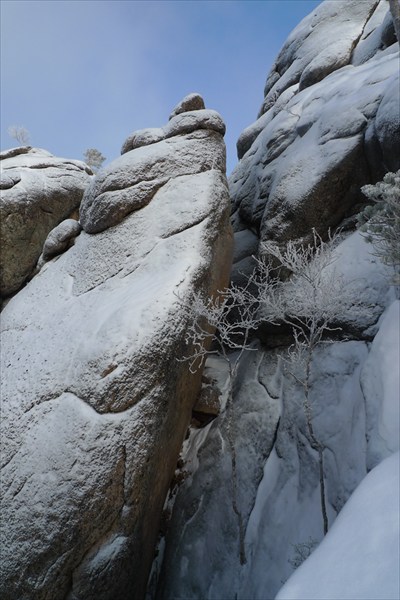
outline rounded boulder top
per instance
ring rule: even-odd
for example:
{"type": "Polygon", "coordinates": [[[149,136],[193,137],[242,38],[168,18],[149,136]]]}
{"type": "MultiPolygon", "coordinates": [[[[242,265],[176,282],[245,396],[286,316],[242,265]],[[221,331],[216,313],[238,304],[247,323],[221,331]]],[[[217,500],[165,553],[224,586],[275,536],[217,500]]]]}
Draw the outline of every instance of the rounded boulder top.
{"type": "Polygon", "coordinates": [[[174,108],[169,117],[169,121],[170,120],[177,115],[186,112],[205,109],[205,105],[204,100],[200,94],[196,93],[191,93],[183,98],[174,108]]]}

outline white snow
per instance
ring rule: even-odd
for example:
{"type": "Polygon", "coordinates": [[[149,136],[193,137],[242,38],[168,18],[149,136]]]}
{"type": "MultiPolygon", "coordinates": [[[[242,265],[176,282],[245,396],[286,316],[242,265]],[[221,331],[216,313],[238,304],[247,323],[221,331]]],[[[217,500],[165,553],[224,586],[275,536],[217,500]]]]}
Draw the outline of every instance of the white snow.
{"type": "Polygon", "coordinates": [[[349,500],[321,544],[292,576],[276,596],[276,600],[398,600],[400,592],[399,581],[399,566],[400,562],[399,547],[399,452],[389,457],[378,466],[362,481],[349,500]]]}
{"type": "Polygon", "coordinates": [[[214,184],[221,185],[221,177],[215,171],[192,176],[185,176],[170,181],[149,205],[123,222],[109,242],[108,231],[92,236],[82,232],[69,252],[47,263],[30,284],[9,302],[2,314],[2,332],[4,372],[3,395],[15,399],[4,405],[4,410],[14,410],[16,403],[29,408],[35,400],[47,393],[57,394],[57,389],[75,391],[79,397],[99,397],[116,377],[120,380],[127,354],[152,352],[155,336],[161,336],[178,302],[176,294],[185,295],[189,282],[206,263],[205,239],[207,224],[204,220],[209,210],[210,195],[214,184]],[[36,377],[21,377],[21,364],[29,365],[30,372],[37,373],[36,377]],[[121,366],[105,378],[100,374],[115,364],[121,366]],[[42,310],[32,311],[32,305],[40,306],[42,310]],[[179,210],[175,209],[179,197],[179,210]]]}
{"type": "Polygon", "coordinates": [[[400,446],[399,435],[400,415],[399,411],[400,391],[399,371],[400,359],[400,302],[397,300],[392,303],[381,318],[379,331],[374,340],[368,357],[362,370],[361,381],[366,402],[367,422],[368,454],[368,467],[372,468],[391,453],[397,451],[400,446]]]}
{"type": "Polygon", "coordinates": [[[350,58],[354,42],[361,34],[371,11],[378,2],[374,0],[359,2],[355,0],[347,0],[345,10],[336,2],[322,2],[315,10],[302,20],[289,36],[276,61],[278,72],[284,71],[282,75],[271,89],[271,94],[276,90],[281,91],[298,80],[303,72],[310,69],[312,61],[321,54],[321,49],[326,48],[329,42],[329,53],[325,55],[325,64],[335,63],[335,57],[340,56],[341,60],[338,66],[345,64],[350,58]],[[336,33],[340,30],[340,36],[336,33]],[[283,70],[283,66],[288,67],[283,70]]]}

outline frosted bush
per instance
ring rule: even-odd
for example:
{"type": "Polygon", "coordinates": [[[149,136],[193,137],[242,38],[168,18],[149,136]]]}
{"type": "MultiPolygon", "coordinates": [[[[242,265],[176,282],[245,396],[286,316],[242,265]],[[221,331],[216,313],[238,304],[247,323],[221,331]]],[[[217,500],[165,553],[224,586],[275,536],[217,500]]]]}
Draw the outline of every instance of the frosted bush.
{"type": "Polygon", "coordinates": [[[366,239],[373,245],[375,255],[379,257],[383,263],[395,268],[394,284],[400,284],[400,278],[400,170],[395,173],[387,173],[382,181],[374,185],[367,185],[361,188],[364,194],[373,204],[368,205],[358,216],[358,223],[360,228],[365,234],[366,239]]]}

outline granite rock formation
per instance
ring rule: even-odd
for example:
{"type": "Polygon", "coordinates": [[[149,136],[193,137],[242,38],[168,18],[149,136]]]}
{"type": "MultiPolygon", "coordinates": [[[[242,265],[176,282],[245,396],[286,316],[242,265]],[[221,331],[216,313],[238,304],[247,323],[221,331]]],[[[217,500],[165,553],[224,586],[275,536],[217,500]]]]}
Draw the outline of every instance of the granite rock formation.
{"type": "MultiPolygon", "coordinates": [[[[235,237],[233,277],[240,282],[253,266],[252,255],[256,255],[260,242],[272,240],[284,246],[288,240],[309,241],[314,226],[324,237],[330,228],[342,227],[342,240],[336,248],[332,269],[355,286],[354,304],[340,323],[352,338],[341,342],[332,338],[313,352],[310,386],[314,428],[323,444],[329,527],[368,472],[399,449],[398,414],[398,353],[399,303],[390,282],[392,274],[373,254],[373,249],[355,229],[355,215],[365,201],[359,187],[382,178],[386,172],[399,169],[399,53],[387,1],[369,0],[365,2],[322,2],[289,36],[267,80],[263,105],[258,120],[243,132],[238,141],[239,163],[230,177],[235,237]]],[[[150,590],[156,600],[229,598],[263,600],[274,598],[291,573],[296,547],[311,539],[316,545],[323,537],[317,454],[310,446],[303,407],[304,390],[288,371],[288,341],[261,329],[244,359],[234,385],[234,398],[230,411],[224,410],[203,429],[193,430],[183,457],[187,477],[171,502],[171,519],[160,558],[155,560],[150,590]],[[246,561],[241,565],[237,516],[234,506],[234,491],[244,525],[246,561]],[[233,468],[229,437],[234,439],[235,456],[233,468]]],[[[222,396],[227,387],[226,370],[213,359],[206,364],[209,378],[217,382],[222,396]]],[[[311,573],[297,593],[296,580],[284,590],[282,597],[308,597],[314,581],[311,573]]],[[[351,591],[342,585],[344,596],[334,596],[335,585],[326,578],[318,578],[318,594],[344,598],[351,591]]],[[[352,597],[363,597],[369,585],[352,581],[352,597]]],[[[320,570],[337,575],[328,552],[320,570]]],[[[396,573],[384,570],[389,589],[396,590],[396,573]]],[[[355,544],[341,532],[343,543],[355,544]]],[[[329,533],[320,550],[329,545],[329,533]]],[[[366,535],[371,550],[374,538],[366,535]]],[[[389,510],[398,511],[392,501],[389,510]]],[[[315,564],[311,558],[309,574],[315,564]]],[[[376,581],[383,582],[378,571],[376,581]]]]}
{"type": "Polygon", "coordinates": [[[184,339],[188,316],[181,308],[196,289],[210,295],[228,283],[232,248],[229,198],[225,173],[225,147],[221,133],[203,128],[131,151],[116,160],[93,180],[82,207],[83,230],[68,251],[46,263],[38,274],[5,306],[2,322],[4,387],[3,392],[2,456],[3,518],[1,598],[5,599],[36,600],[112,600],[142,599],[157,537],[162,508],[201,382],[201,373],[193,377],[186,363],[176,360],[188,351],[184,339]],[[112,197],[107,219],[101,221],[101,232],[92,236],[87,230],[97,230],[105,192],[112,197]],[[137,204],[136,189],[156,182],[145,202],[137,204]],[[118,182],[118,191],[105,191],[105,182],[118,182]],[[126,202],[130,211],[119,209],[126,202]]]}
{"type": "Polygon", "coordinates": [[[242,133],[238,141],[239,163],[230,178],[230,187],[235,209],[235,230],[251,229],[261,240],[274,240],[283,244],[290,239],[308,240],[314,226],[324,237],[328,230],[351,220],[364,200],[360,191],[361,186],[381,179],[387,171],[396,171],[400,166],[400,136],[398,46],[387,2],[376,0],[352,1],[346,2],[324,2],[299,24],[289,37],[267,79],[265,97],[258,120],[242,133]]]}
{"type": "Polygon", "coordinates": [[[92,177],[92,171],[81,161],[59,158],[42,149],[23,147],[1,152],[1,199],[0,212],[1,234],[0,293],[3,298],[16,292],[31,275],[42,250],[43,244],[50,231],[64,219],[70,216],[80,203],[84,192],[92,177]]]}
{"type": "Polygon", "coordinates": [[[205,109],[180,113],[173,117],[161,131],[156,129],[141,130],[132,134],[124,144],[122,156],[100,172],[85,193],[80,210],[80,221],[84,230],[89,233],[97,233],[118,223],[131,212],[141,208],[150,202],[156,192],[172,178],[189,174],[199,173],[212,169],[225,170],[225,151],[220,142],[225,132],[225,126],[219,114],[214,111],[205,109]],[[135,151],[135,161],[132,163],[130,151],[135,151]]]}

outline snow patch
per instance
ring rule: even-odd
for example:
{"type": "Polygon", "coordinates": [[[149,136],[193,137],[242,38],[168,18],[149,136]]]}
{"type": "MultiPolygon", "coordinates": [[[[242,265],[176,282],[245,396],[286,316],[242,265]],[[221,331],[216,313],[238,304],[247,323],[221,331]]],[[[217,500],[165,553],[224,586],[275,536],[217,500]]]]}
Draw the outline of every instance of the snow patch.
{"type": "Polygon", "coordinates": [[[382,600],[398,600],[400,591],[399,578],[399,531],[399,452],[386,459],[368,474],[352,495],[321,544],[315,551],[292,576],[276,596],[276,600],[363,600],[367,599],[382,600]]]}

